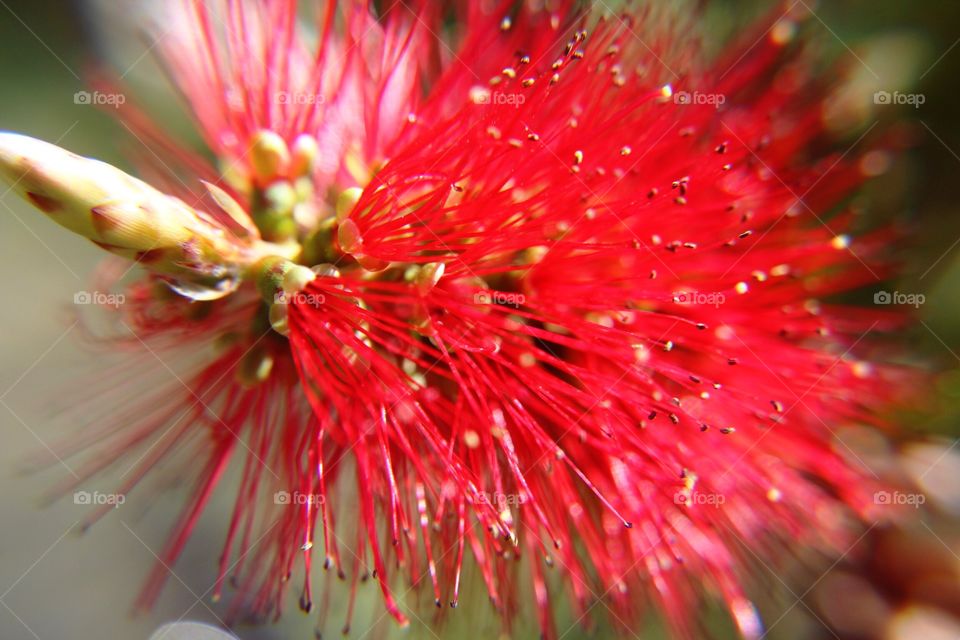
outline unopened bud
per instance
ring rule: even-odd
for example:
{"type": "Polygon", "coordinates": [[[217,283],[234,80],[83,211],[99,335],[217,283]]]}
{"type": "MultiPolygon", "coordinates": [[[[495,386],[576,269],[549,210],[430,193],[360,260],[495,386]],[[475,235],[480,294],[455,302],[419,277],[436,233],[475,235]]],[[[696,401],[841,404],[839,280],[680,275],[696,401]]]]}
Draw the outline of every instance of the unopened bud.
{"type": "Polygon", "coordinates": [[[258,289],[269,306],[269,322],[274,331],[284,336],[288,335],[288,301],[292,295],[305,289],[307,285],[318,277],[317,271],[282,258],[274,257],[268,257],[260,261],[251,269],[258,289]]]}
{"type": "Polygon", "coordinates": [[[341,192],[337,198],[335,207],[337,220],[342,221],[348,217],[359,200],[363,192],[362,188],[356,187],[350,187],[341,192]]]}
{"type": "Polygon", "coordinates": [[[255,177],[260,184],[267,184],[276,178],[285,175],[290,163],[290,152],[286,143],[282,137],[272,131],[262,130],[253,136],[251,141],[250,158],[255,177]]]}
{"type": "Polygon", "coordinates": [[[292,155],[290,170],[292,177],[301,177],[310,174],[313,168],[319,149],[318,144],[315,138],[308,134],[301,134],[294,140],[291,151],[292,155]]]}
{"type": "Polygon", "coordinates": [[[281,286],[283,290],[287,295],[301,291],[311,282],[316,279],[317,275],[313,270],[302,265],[293,264],[284,274],[281,286]]]}
{"type": "Polygon", "coordinates": [[[297,228],[293,213],[297,198],[294,188],[288,181],[280,180],[271,184],[260,192],[260,198],[254,205],[253,220],[263,238],[271,242],[286,243],[295,239],[297,228]]]}
{"type": "Polygon", "coordinates": [[[275,300],[278,293],[284,293],[288,294],[300,291],[316,278],[317,274],[309,268],[295,263],[287,259],[276,256],[270,256],[260,260],[249,270],[254,282],[264,301],[271,303],[275,300]]]}
{"type": "Polygon", "coordinates": [[[180,200],[166,194],[106,163],[82,157],[43,141],[14,133],[0,133],[0,175],[12,184],[12,188],[62,226],[94,242],[108,251],[136,261],[151,271],[172,277],[185,286],[213,287],[215,291],[226,279],[235,279],[253,251],[254,246],[236,242],[206,216],[199,213],[180,200]]]}

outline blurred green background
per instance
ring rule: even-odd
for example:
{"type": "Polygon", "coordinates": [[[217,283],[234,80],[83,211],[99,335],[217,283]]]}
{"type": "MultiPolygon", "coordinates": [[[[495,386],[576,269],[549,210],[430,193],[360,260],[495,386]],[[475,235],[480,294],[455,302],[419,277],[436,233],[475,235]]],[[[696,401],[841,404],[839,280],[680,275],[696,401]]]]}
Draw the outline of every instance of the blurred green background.
{"type": "MultiPolygon", "coordinates": [[[[770,638],[958,637],[960,546],[955,520],[957,455],[947,449],[959,430],[960,299],[960,220],[956,190],[960,180],[960,93],[955,90],[960,67],[960,2],[945,0],[907,3],[900,0],[849,0],[814,4],[817,17],[803,28],[822,50],[838,56],[857,56],[840,82],[923,94],[922,107],[865,107],[851,133],[838,133],[838,145],[879,120],[911,143],[886,176],[868,186],[862,200],[871,222],[892,221],[904,234],[888,251],[903,266],[899,280],[875,288],[925,294],[918,321],[904,338],[910,349],[908,359],[936,370],[929,410],[905,416],[908,439],[923,439],[926,448],[897,443],[860,443],[886,465],[906,458],[935,459],[941,472],[925,480],[949,485],[924,489],[944,494],[932,512],[901,528],[874,531],[862,553],[852,554],[828,573],[797,570],[774,576],[758,565],[759,583],[769,586],[758,603],[766,621],[776,621],[770,638]]],[[[132,599],[164,539],[170,519],[180,502],[175,492],[157,495],[150,506],[109,516],[81,538],[73,531],[86,510],[66,499],[42,508],[39,497],[66,472],[60,465],[38,474],[20,474],[24,459],[54,442],[66,427],[82,421],[55,400],[61,389],[83,385],[95,355],[80,348],[68,309],[102,255],[91,244],[78,241],[7,192],[0,197],[0,298],[7,301],[0,309],[0,514],[0,636],[5,640],[40,638],[146,638],[160,623],[181,617],[214,622],[224,606],[195,603],[209,587],[229,505],[217,502],[202,520],[155,612],[131,617],[132,599]]],[[[91,62],[104,56],[148,95],[158,77],[150,59],[151,42],[104,18],[94,3],[0,0],[0,129],[26,133],[130,169],[121,149],[132,143],[123,128],[98,108],[73,102],[91,62]],[[106,36],[120,44],[107,48],[106,36]]],[[[712,2],[704,31],[719,42],[775,3],[732,0],[712,2]]],[[[293,610],[280,625],[239,629],[243,639],[311,637],[313,621],[293,610]]],[[[380,612],[363,604],[354,626],[367,629],[380,612]]],[[[472,619],[473,629],[492,634],[497,627],[482,614],[472,619]]],[[[367,637],[389,635],[391,625],[383,619],[367,637]]],[[[407,638],[433,637],[422,626],[414,625],[407,638]]],[[[328,631],[337,636],[341,613],[335,608],[328,631]]],[[[729,626],[719,620],[711,636],[727,637],[729,626]]],[[[182,114],[171,114],[177,128],[190,135],[182,114]]],[[[584,631],[574,627],[564,638],[583,637],[584,631]]],[[[869,304],[873,291],[864,291],[857,298],[869,304]]]]}

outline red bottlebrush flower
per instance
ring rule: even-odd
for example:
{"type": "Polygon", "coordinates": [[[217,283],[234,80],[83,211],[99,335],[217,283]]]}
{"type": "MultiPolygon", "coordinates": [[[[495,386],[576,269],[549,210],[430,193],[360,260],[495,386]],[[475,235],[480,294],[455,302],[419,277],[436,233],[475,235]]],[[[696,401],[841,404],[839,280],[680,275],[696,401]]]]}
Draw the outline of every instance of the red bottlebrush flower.
{"type": "Polygon", "coordinates": [[[844,200],[862,179],[850,157],[820,151],[822,90],[786,40],[795,16],[778,16],[709,63],[653,10],[602,16],[568,1],[546,11],[524,3],[396,3],[378,12],[363,3],[320,3],[315,27],[300,24],[292,2],[169,2],[160,46],[167,69],[193,112],[218,168],[169,138],[128,101],[118,112],[145,145],[143,176],[170,196],[112,168],[14,134],[0,135],[0,163],[18,189],[52,219],[145,268],[147,276],[129,287],[116,317],[177,381],[127,399],[110,422],[76,443],[108,442],[71,487],[132,454],[135,465],[119,490],[126,494],[157,464],[190,442],[196,487],[139,602],[150,605],[229,465],[243,467],[214,593],[232,576],[238,614],[253,617],[280,614],[292,571],[306,568],[300,606],[312,608],[311,566],[318,561],[351,583],[350,618],[358,581],[373,575],[389,614],[404,624],[402,579],[432,592],[437,606],[457,606],[463,565],[477,566],[495,607],[508,621],[522,607],[521,572],[528,572],[543,634],[553,636],[552,601],[568,598],[581,620],[601,601],[619,624],[630,625],[650,600],[681,636],[697,633],[688,607],[706,593],[721,597],[745,637],[762,631],[745,589],[744,539],[761,556],[786,539],[838,547],[848,532],[846,515],[865,513],[874,489],[862,470],[834,448],[833,430],[846,422],[872,422],[895,377],[887,368],[866,360],[865,334],[891,326],[890,317],[823,301],[878,277],[864,261],[883,247],[883,236],[850,239],[844,200]]]}

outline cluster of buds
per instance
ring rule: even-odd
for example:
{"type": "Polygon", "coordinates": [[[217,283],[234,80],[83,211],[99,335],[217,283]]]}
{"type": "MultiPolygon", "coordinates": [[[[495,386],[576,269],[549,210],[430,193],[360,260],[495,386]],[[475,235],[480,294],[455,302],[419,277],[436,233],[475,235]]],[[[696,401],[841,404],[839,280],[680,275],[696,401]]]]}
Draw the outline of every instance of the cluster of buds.
{"type": "Polygon", "coordinates": [[[317,204],[311,172],[317,156],[317,142],[309,133],[298,136],[290,146],[278,134],[263,130],[254,135],[249,148],[249,172],[224,171],[231,188],[249,200],[248,209],[218,185],[204,183],[213,201],[236,225],[226,225],[216,217],[191,206],[106,163],[75,154],[52,144],[19,134],[0,133],[0,174],[12,185],[12,189],[65,228],[96,243],[101,248],[132,261],[164,279],[173,290],[193,300],[214,300],[235,291],[243,281],[251,281],[260,291],[270,310],[271,325],[282,335],[286,334],[283,294],[290,295],[302,289],[316,274],[330,271],[319,260],[343,259],[331,234],[339,227],[340,246],[357,251],[349,215],[362,190],[354,186],[341,191],[327,211],[317,204]],[[312,270],[296,261],[321,264],[312,270]]]}
{"type": "Polygon", "coordinates": [[[194,300],[212,300],[233,292],[243,280],[259,278],[264,257],[288,263],[300,253],[293,217],[294,208],[312,199],[308,174],[317,148],[311,136],[300,136],[291,157],[284,142],[274,134],[264,133],[255,140],[250,151],[256,178],[251,187],[258,206],[252,208],[252,218],[227,192],[213,184],[205,184],[217,206],[242,228],[239,233],[211,215],[190,206],[107,163],[83,157],[46,142],[18,134],[0,132],[0,172],[14,190],[57,223],[110,252],[133,261],[165,279],[174,290],[194,300]]]}
{"type": "Polygon", "coordinates": [[[284,244],[301,238],[315,228],[320,214],[314,204],[314,185],[310,176],[318,153],[316,138],[308,134],[300,134],[290,146],[279,134],[262,129],[254,135],[250,143],[249,158],[250,174],[237,187],[249,196],[252,219],[265,240],[284,244]]]}

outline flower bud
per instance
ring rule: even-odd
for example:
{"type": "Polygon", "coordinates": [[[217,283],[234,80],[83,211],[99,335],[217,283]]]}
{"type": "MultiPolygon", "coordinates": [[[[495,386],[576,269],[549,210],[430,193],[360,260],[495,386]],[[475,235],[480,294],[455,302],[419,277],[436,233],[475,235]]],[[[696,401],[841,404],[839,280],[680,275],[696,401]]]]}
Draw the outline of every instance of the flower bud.
{"type": "Polygon", "coordinates": [[[363,192],[362,188],[356,187],[350,187],[341,192],[337,198],[335,207],[337,220],[342,221],[347,218],[359,200],[363,192]]]}
{"type": "Polygon", "coordinates": [[[290,152],[286,143],[282,137],[272,131],[262,130],[253,136],[251,143],[250,157],[253,171],[257,181],[261,184],[267,184],[276,178],[285,175],[290,163],[290,152]]]}
{"type": "Polygon", "coordinates": [[[106,163],[82,157],[54,145],[19,134],[0,133],[0,172],[16,191],[60,225],[92,241],[108,251],[136,261],[152,271],[169,276],[185,285],[220,288],[223,283],[236,278],[244,260],[244,248],[182,201],[166,194],[106,163]]]}
{"type": "Polygon", "coordinates": [[[318,152],[318,144],[315,138],[308,134],[301,134],[294,140],[291,151],[292,155],[290,170],[293,177],[301,177],[310,174],[313,168],[318,152]]]}

